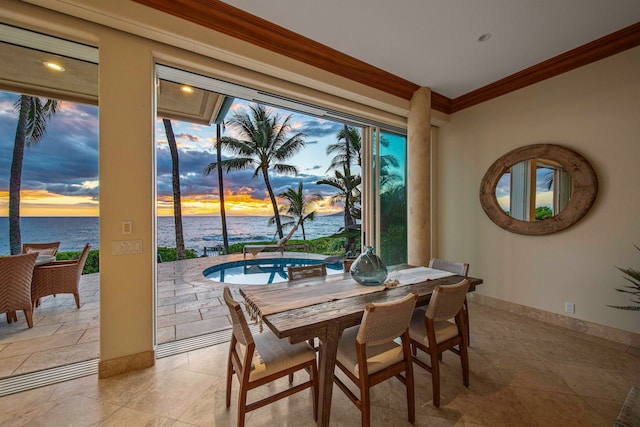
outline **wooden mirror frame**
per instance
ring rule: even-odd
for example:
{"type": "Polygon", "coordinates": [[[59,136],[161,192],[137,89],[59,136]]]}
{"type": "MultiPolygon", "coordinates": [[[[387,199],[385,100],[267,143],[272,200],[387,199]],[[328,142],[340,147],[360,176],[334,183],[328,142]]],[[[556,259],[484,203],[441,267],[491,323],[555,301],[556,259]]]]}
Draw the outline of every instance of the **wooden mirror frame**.
{"type": "Polygon", "coordinates": [[[536,144],[518,148],[504,155],[494,162],[483,177],[480,189],[480,200],[483,210],[495,224],[504,229],[515,233],[527,235],[546,235],[566,229],[577,222],[589,211],[596,197],[598,188],[597,178],[594,170],[588,161],[573,150],[555,144],[536,144]],[[500,206],[497,200],[495,192],[499,180],[511,167],[520,162],[534,159],[545,159],[557,162],[570,174],[572,186],[571,198],[568,204],[561,212],[554,216],[543,220],[528,222],[515,219],[508,215],[500,206]]]}

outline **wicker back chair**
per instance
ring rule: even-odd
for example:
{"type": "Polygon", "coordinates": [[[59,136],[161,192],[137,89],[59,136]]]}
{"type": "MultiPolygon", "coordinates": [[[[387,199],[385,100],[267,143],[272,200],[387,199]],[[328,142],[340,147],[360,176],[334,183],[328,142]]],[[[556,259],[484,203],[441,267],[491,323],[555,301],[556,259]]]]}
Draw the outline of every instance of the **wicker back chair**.
{"type": "Polygon", "coordinates": [[[22,248],[22,254],[33,252],[37,252],[41,255],[50,255],[55,256],[57,253],[60,243],[61,242],[51,242],[49,243],[23,243],[22,248]]]}
{"type": "Polygon", "coordinates": [[[318,277],[327,275],[326,266],[325,264],[317,264],[319,265],[299,266],[287,267],[287,273],[289,281],[294,280],[298,280],[310,277],[318,277]]]}
{"type": "MultiPolygon", "coordinates": [[[[467,277],[469,269],[469,263],[451,261],[442,259],[431,258],[429,265],[430,268],[447,271],[462,276],[467,277]]],[[[468,304],[465,295],[465,299],[463,305],[463,318],[467,325],[466,331],[467,345],[471,346],[470,345],[470,332],[469,315],[468,304]]]]}
{"type": "Polygon", "coordinates": [[[78,259],[74,260],[56,261],[49,264],[36,267],[34,271],[31,290],[31,299],[33,307],[39,306],[39,299],[45,296],[65,293],[73,293],[78,310],[80,307],[79,288],[79,284],[82,273],[91,245],[87,243],[78,259]]]}
{"type": "MultiPolygon", "coordinates": [[[[253,336],[250,330],[240,304],[232,298],[229,288],[225,287],[223,293],[224,300],[229,310],[233,327],[233,332],[229,350],[226,381],[226,407],[230,408],[233,377],[235,372],[240,384],[238,399],[238,414],[237,423],[238,427],[244,426],[246,413],[283,398],[308,388],[312,389],[313,409],[313,417],[317,420],[318,375],[316,361],[316,355],[313,349],[305,343],[290,344],[287,339],[279,339],[269,331],[253,336]],[[269,383],[288,375],[291,383],[293,372],[305,370],[309,372],[310,380],[250,403],[246,402],[248,391],[269,383]]],[[[268,393],[274,393],[271,389],[268,393]]]]}
{"type": "Polygon", "coordinates": [[[7,322],[17,321],[16,310],[23,310],[29,329],[33,326],[31,295],[31,285],[37,253],[30,253],[12,256],[0,257],[0,313],[6,312],[7,322]]]}
{"type": "Polygon", "coordinates": [[[432,373],[433,401],[434,406],[439,407],[440,403],[440,376],[439,365],[443,351],[450,350],[460,356],[464,386],[469,387],[469,368],[466,335],[467,325],[463,318],[463,303],[470,284],[469,280],[466,279],[454,285],[436,286],[426,311],[415,311],[409,329],[411,344],[414,355],[413,359],[414,363],[432,373]],[[417,349],[422,350],[430,356],[430,366],[416,357],[417,349]],[[448,320],[455,317],[455,323],[448,320]]]}
{"type": "Polygon", "coordinates": [[[343,372],[359,389],[359,399],[338,376],[334,375],[334,381],[338,386],[361,411],[361,425],[369,427],[370,423],[370,388],[392,377],[397,377],[406,387],[406,398],[408,410],[408,419],[411,424],[415,421],[415,408],[414,385],[408,328],[418,295],[411,293],[402,298],[386,303],[367,305],[360,325],[345,329],[338,343],[336,364],[343,372]],[[394,341],[397,337],[401,338],[401,346],[394,341]]]}

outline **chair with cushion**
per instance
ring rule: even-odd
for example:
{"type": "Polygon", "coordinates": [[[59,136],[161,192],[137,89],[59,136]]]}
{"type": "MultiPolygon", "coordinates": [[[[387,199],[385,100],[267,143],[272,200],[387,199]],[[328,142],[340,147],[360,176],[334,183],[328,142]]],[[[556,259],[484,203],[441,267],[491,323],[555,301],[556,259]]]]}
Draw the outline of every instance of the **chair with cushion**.
{"type": "Polygon", "coordinates": [[[334,381],[339,387],[361,411],[361,426],[370,426],[370,388],[392,377],[397,377],[406,387],[406,395],[408,410],[408,419],[412,424],[415,420],[415,406],[413,373],[408,330],[408,326],[417,301],[417,294],[411,293],[400,299],[392,302],[367,305],[360,325],[346,329],[339,340],[337,354],[336,365],[359,389],[360,399],[355,395],[340,378],[334,375],[334,381]],[[401,337],[401,345],[395,342],[397,337],[401,337]]]}
{"type": "Polygon", "coordinates": [[[313,417],[317,420],[318,375],[316,363],[316,353],[307,343],[291,344],[285,339],[279,339],[269,331],[253,336],[250,330],[240,304],[232,298],[229,288],[225,286],[223,295],[231,316],[233,329],[229,352],[226,382],[226,406],[230,407],[231,393],[233,374],[237,375],[240,386],[238,401],[238,426],[244,426],[245,414],[253,410],[308,388],[312,389],[313,407],[313,417]],[[308,370],[310,380],[255,402],[247,403],[247,397],[248,391],[300,370],[308,370]]]}
{"type": "Polygon", "coordinates": [[[324,264],[316,264],[318,265],[299,266],[287,267],[287,273],[289,281],[294,280],[298,280],[310,277],[327,276],[326,265],[324,264]]]}
{"type": "Polygon", "coordinates": [[[469,369],[466,336],[466,330],[467,325],[463,318],[462,308],[470,282],[466,279],[454,285],[436,286],[425,312],[418,310],[414,311],[409,330],[410,338],[414,356],[412,361],[432,374],[433,400],[434,406],[439,407],[440,403],[440,381],[439,362],[441,354],[447,350],[451,350],[460,356],[463,376],[463,384],[468,387],[469,383],[469,369]],[[430,356],[431,365],[429,366],[415,356],[418,348],[430,356]],[[455,318],[455,323],[449,320],[455,318]]]}
{"type": "MultiPolygon", "coordinates": [[[[319,277],[327,275],[326,264],[317,264],[319,265],[299,266],[293,266],[287,268],[287,274],[289,281],[298,280],[311,277],[319,277]]],[[[315,343],[315,339],[309,339],[308,342],[314,349],[319,350],[315,343]]]]}
{"type": "Polygon", "coordinates": [[[33,277],[31,289],[31,300],[34,307],[38,306],[40,298],[50,295],[54,295],[64,293],[70,293],[74,295],[75,301],[78,309],[80,308],[79,285],[82,273],[91,245],[87,243],[84,248],[78,259],[72,260],[57,261],[36,267],[33,273],[33,277]]]}
{"type": "Polygon", "coordinates": [[[352,265],[355,260],[355,258],[353,259],[344,259],[342,260],[343,270],[345,272],[350,272],[351,265],[352,265]]]}
{"type": "MultiPolygon", "coordinates": [[[[462,262],[456,262],[447,260],[431,258],[429,265],[430,268],[451,272],[461,276],[468,277],[469,265],[470,264],[462,262]]],[[[468,303],[465,295],[463,307],[463,316],[467,326],[466,332],[467,336],[467,345],[471,346],[470,345],[470,331],[469,318],[468,303]]]]}
{"type": "Polygon", "coordinates": [[[61,242],[51,242],[49,243],[23,243],[22,248],[22,252],[23,254],[27,253],[36,252],[40,255],[50,255],[55,256],[57,253],[60,243],[61,242]]]}
{"type": "Polygon", "coordinates": [[[0,257],[0,313],[6,312],[7,322],[17,321],[16,310],[23,310],[29,329],[33,326],[31,295],[31,283],[36,259],[39,254],[33,253],[2,257],[0,257]]]}

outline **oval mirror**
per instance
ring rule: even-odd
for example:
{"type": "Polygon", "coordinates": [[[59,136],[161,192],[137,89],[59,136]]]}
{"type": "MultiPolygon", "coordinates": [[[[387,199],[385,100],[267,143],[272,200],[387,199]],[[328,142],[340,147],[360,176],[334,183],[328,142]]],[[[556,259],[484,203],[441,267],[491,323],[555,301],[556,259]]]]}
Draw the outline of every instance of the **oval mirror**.
{"type": "Polygon", "coordinates": [[[515,149],[501,157],[492,164],[483,178],[480,190],[480,201],[485,212],[494,223],[505,229],[519,234],[536,235],[548,234],[562,230],[572,225],[585,215],[594,202],[597,192],[597,180],[594,170],[586,159],[574,151],[558,145],[550,144],[536,144],[515,149]]]}

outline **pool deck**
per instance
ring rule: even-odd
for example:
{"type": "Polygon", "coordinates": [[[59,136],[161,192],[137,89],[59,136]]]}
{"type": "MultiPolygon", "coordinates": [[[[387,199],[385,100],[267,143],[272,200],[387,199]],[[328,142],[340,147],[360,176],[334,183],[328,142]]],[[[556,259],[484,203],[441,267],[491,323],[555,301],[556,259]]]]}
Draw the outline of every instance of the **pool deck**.
{"type": "MultiPolygon", "coordinates": [[[[92,359],[99,357],[100,273],[82,276],[80,284],[81,307],[77,310],[72,294],[64,294],[43,298],[41,305],[34,312],[34,328],[28,329],[22,312],[18,312],[18,323],[7,324],[3,315],[0,321],[0,378],[92,359]]],[[[224,284],[204,278],[202,273],[206,268],[228,262],[243,260],[243,254],[233,254],[192,259],[158,264],[157,295],[157,343],[162,344],[222,330],[231,327],[227,309],[222,298],[224,284]]],[[[312,258],[323,259],[327,256],[298,252],[285,252],[283,258],[312,258]]],[[[279,253],[260,253],[255,256],[248,255],[246,260],[281,258],[279,253]]],[[[228,284],[236,298],[240,299],[238,289],[244,285],[228,284]]]]}

